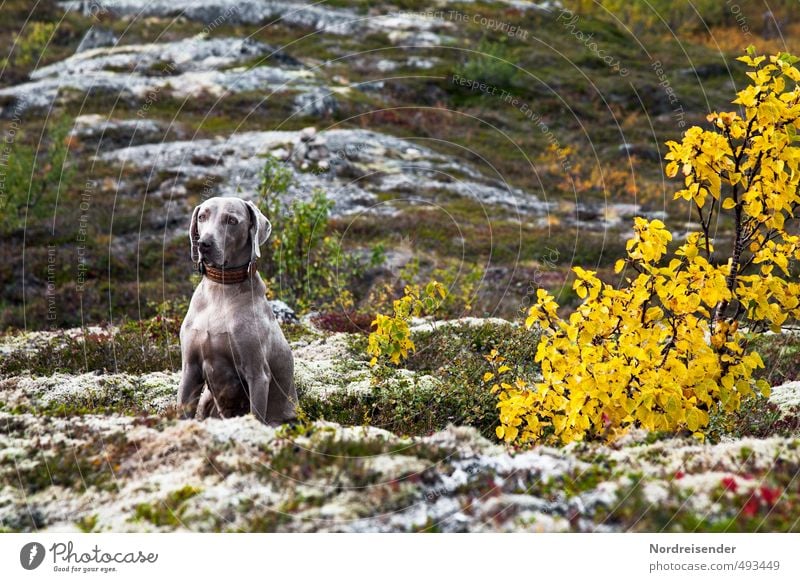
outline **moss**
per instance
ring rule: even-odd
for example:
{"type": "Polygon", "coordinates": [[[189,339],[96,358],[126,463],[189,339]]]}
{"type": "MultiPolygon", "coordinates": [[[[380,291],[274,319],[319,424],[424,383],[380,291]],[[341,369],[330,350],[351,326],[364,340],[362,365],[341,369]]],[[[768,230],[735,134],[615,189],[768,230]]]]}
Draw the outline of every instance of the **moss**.
{"type": "Polygon", "coordinates": [[[72,402],[52,402],[44,406],[19,405],[9,410],[8,413],[17,415],[26,414],[30,414],[60,418],[89,415],[109,415],[138,416],[147,413],[142,408],[127,406],[123,404],[115,406],[109,406],[72,402]]]}
{"type": "Polygon", "coordinates": [[[174,528],[184,525],[183,516],[187,508],[187,502],[194,497],[202,492],[201,489],[188,485],[180,489],[170,492],[162,501],[155,504],[145,503],[139,504],[135,507],[133,521],[147,521],[158,527],[168,526],[174,528]]]}
{"type": "Polygon", "coordinates": [[[441,372],[443,367],[450,368],[458,368],[473,381],[478,381],[486,370],[486,357],[494,348],[505,357],[510,365],[515,366],[520,375],[529,376],[537,372],[539,367],[533,362],[539,338],[538,332],[517,325],[488,322],[476,325],[462,324],[448,324],[444,321],[439,327],[431,331],[416,332],[413,337],[417,349],[409,359],[406,365],[408,369],[423,372],[441,372]]]}
{"type": "Polygon", "coordinates": [[[90,533],[94,531],[97,525],[98,521],[98,517],[95,513],[91,515],[88,515],[81,518],[76,522],[76,526],[84,533],[90,533]]]}
{"type": "Polygon", "coordinates": [[[656,443],[656,442],[668,440],[675,438],[675,433],[666,431],[654,431],[648,433],[645,438],[643,445],[647,445],[656,443]]]}
{"type": "Polygon", "coordinates": [[[225,530],[246,533],[270,533],[280,531],[281,526],[292,522],[292,516],[287,512],[278,509],[274,509],[255,504],[252,500],[246,499],[240,502],[239,509],[240,513],[246,516],[244,526],[238,528],[225,530]]]}
{"type": "Polygon", "coordinates": [[[312,341],[320,338],[322,334],[302,324],[281,324],[281,328],[287,340],[291,343],[302,341],[312,341]]]}
{"type": "Polygon", "coordinates": [[[0,375],[7,377],[27,373],[39,376],[49,376],[56,372],[74,374],[95,371],[101,372],[108,371],[140,374],[158,371],[180,369],[179,335],[180,319],[157,316],[153,319],[123,323],[116,334],[109,331],[101,333],[88,332],[76,338],[62,331],[54,336],[46,345],[33,351],[17,350],[0,360],[0,375]]]}
{"type": "Polygon", "coordinates": [[[638,473],[628,475],[628,483],[618,489],[615,502],[608,506],[598,506],[594,516],[595,523],[609,525],[624,531],[653,532],[786,532],[799,531],[794,508],[798,498],[798,492],[793,485],[799,468],[797,464],[779,460],[767,471],[757,469],[753,454],[747,453],[742,459],[738,471],[739,479],[759,484],[754,488],[731,489],[720,482],[719,486],[708,493],[708,509],[696,508],[691,501],[698,496],[690,487],[680,487],[678,478],[660,483],[667,491],[664,500],[654,504],[645,494],[645,485],[653,480],[649,477],[638,473]]]}
{"type": "Polygon", "coordinates": [[[440,525],[430,517],[424,524],[418,526],[414,526],[412,530],[413,533],[441,533],[442,531],[440,525]]]}
{"type": "Polygon", "coordinates": [[[610,479],[612,475],[612,469],[599,462],[597,462],[585,470],[572,471],[562,476],[559,480],[557,487],[568,497],[578,496],[592,490],[596,489],[598,485],[610,479]]]}
{"type": "Polygon", "coordinates": [[[42,451],[37,455],[32,455],[31,462],[17,465],[2,473],[2,482],[6,485],[24,490],[27,495],[32,495],[53,486],[58,486],[80,490],[92,488],[110,491],[116,490],[115,474],[119,458],[124,456],[130,451],[125,434],[114,434],[74,446],[61,441],[42,451]]]}
{"type": "MultiPolygon", "coordinates": [[[[296,442],[284,443],[277,451],[267,450],[246,469],[252,470],[262,480],[272,482],[292,479],[307,483],[324,483],[326,492],[340,488],[357,489],[376,486],[385,476],[372,468],[371,462],[375,457],[397,456],[421,459],[433,465],[444,462],[449,456],[448,451],[423,443],[404,441],[388,441],[379,436],[343,438],[322,428],[305,434],[309,440],[300,439],[296,442]]],[[[389,484],[393,498],[398,484],[407,478],[419,479],[417,475],[399,475],[396,480],[389,484]]]]}

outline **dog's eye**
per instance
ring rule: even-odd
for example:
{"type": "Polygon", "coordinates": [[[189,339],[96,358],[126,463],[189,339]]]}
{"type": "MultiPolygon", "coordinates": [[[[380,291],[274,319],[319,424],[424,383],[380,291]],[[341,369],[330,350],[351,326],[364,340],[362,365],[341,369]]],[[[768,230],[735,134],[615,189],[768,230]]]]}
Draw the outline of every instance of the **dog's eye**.
{"type": "Polygon", "coordinates": [[[200,222],[204,222],[206,220],[206,216],[202,214],[198,216],[198,221],[200,222]]]}
{"type": "Polygon", "coordinates": [[[234,217],[228,217],[227,222],[227,224],[231,225],[235,225],[238,224],[238,220],[234,217]]]}

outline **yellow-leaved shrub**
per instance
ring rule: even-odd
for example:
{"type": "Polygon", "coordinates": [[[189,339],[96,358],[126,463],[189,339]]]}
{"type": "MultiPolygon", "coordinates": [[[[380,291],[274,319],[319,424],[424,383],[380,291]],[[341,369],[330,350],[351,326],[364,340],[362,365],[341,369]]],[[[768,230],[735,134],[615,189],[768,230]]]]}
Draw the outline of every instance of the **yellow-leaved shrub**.
{"type": "Polygon", "coordinates": [[[633,237],[627,242],[627,257],[616,262],[615,270],[626,278],[618,288],[600,280],[594,272],[575,267],[574,290],[584,302],[566,318],[559,317],[554,297],[540,288],[525,325],[542,327],[542,335],[535,358],[541,365],[542,381],[530,382],[516,378],[496,352],[487,357],[493,369],[485,378],[499,396],[500,423],[496,435],[510,444],[543,441],[560,443],[593,438],[612,439],[634,425],[653,431],[689,430],[701,439],[713,410],[734,411],[756,390],[768,395],[768,383],[752,379],[754,370],[764,365],[758,354],[749,350],[740,323],[751,333],[780,327],[788,317],[800,318],[800,285],[789,276],[790,261],[800,259],[800,238],[786,229],[800,205],[800,148],[796,146],[800,124],[800,72],[794,65],[798,59],[785,53],[767,58],[749,53],[740,59],[749,65],[751,85],[739,92],[735,102],[743,111],[709,114],[711,129],[689,128],[681,142],[667,142],[668,177],[683,176],[683,187],[674,196],[692,203],[701,231],[692,233],[670,254],[667,246],[674,239],[662,221],[636,218],[633,237]],[[715,255],[710,233],[722,216],[733,225],[733,245],[729,257],[715,255]]]}
{"type": "Polygon", "coordinates": [[[387,358],[391,363],[396,365],[408,357],[409,353],[414,351],[415,347],[411,334],[409,323],[412,317],[433,313],[447,296],[447,289],[436,280],[432,280],[422,288],[416,284],[407,285],[404,290],[404,296],[393,301],[393,311],[392,315],[377,314],[371,324],[375,329],[369,334],[367,352],[371,357],[370,365],[374,366],[383,358],[387,358]]]}

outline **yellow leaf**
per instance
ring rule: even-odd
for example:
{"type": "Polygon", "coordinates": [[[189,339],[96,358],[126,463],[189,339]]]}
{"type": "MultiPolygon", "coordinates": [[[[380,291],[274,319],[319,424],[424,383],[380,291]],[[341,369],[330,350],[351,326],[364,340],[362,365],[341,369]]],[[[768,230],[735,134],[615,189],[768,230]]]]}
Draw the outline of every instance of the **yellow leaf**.
{"type": "Polygon", "coordinates": [[[760,392],[765,398],[769,397],[771,392],[771,388],[769,384],[765,379],[759,379],[756,381],[756,385],[760,392]]]}
{"type": "Polygon", "coordinates": [[[693,432],[697,432],[699,428],[703,427],[703,413],[695,408],[693,408],[687,411],[686,418],[687,426],[689,430],[693,432]]]}
{"type": "Polygon", "coordinates": [[[519,430],[514,426],[510,426],[506,427],[505,426],[504,437],[505,442],[512,442],[517,437],[519,430]]]}

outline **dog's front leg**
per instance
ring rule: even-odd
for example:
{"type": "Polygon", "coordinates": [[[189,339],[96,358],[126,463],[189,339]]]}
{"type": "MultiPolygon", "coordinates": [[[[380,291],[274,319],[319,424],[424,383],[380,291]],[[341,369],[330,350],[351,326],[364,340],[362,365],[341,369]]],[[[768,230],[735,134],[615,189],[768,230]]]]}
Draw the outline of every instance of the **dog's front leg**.
{"type": "Polygon", "coordinates": [[[269,388],[271,375],[269,369],[267,369],[250,374],[247,380],[249,393],[250,407],[250,412],[261,422],[266,423],[269,388]]]}
{"type": "Polygon", "coordinates": [[[183,365],[181,380],[178,392],[178,406],[180,418],[185,419],[191,419],[195,417],[198,405],[204,384],[204,379],[201,364],[184,360],[183,365]]]}

